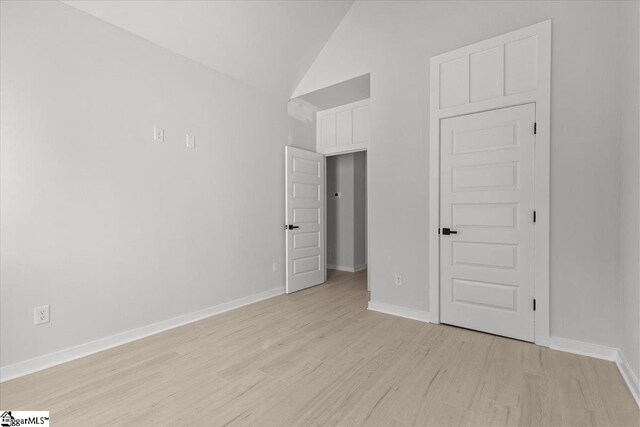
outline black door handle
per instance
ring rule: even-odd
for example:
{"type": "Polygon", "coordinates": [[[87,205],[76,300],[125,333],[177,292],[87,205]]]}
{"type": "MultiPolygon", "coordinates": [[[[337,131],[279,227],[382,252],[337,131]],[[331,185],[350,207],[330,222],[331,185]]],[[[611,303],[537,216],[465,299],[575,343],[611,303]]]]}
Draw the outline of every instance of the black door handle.
{"type": "Polygon", "coordinates": [[[285,229],[291,230],[294,229],[298,229],[299,227],[300,226],[296,226],[289,224],[290,225],[285,225],[285,229]]]}
{"type": "Polygon", "coordinates": [[[458,232],[454,230],[450,230],[450,228],[443,228],[442,230],[442,234],[444,235],[457,234],[458,232]]]}

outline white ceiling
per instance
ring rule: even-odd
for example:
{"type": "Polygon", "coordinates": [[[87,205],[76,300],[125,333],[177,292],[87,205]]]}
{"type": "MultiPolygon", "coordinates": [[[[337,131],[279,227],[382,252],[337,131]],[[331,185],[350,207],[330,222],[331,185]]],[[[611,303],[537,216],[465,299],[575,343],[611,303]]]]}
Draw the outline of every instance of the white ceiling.
{"type": "Polygon", "coordinates": [[[62,0],[65,3],[177,53],[253,86],[289,97],[351,5],[354,0],[246,1],[194,1],[188,0],[154,1],[145,0],[117,1],[99,0],[95,1],[73,0],[62,0]]]}

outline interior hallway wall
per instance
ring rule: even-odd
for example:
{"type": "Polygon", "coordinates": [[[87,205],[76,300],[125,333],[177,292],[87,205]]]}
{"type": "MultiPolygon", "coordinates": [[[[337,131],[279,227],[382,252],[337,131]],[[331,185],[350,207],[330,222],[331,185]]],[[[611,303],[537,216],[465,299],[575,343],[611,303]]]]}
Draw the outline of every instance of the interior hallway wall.
{"type": "Polygon", "coordinates": [[[429,305],[428,282],[428,226],[429,144],[439,142],[429,141],[429,57],[552,18],[551,169],[551,296],[550,318],[552,335],[585,342],[617,347],[619,343],[619,320],[618,274],[619,230],[612,222],[619,217],[620,171],[620,46],[623,42],[619,30],[622,12],[620,3],[613,1],[455,1],[356,1],[293,94],[297,96],[367,73],[371,75],[372,142],[368,154],[370,197],[370,282],[372,301],[427,312],[429,305]],[[403,274],[403,286],[393,286],[395,271],[403,274]]]}
{"type": "Polygon", "coordinates": [[[367,263],[367,255],[366,251],[367,237],[367,204],[366,196],[367,192],[366,183],[366,151],[354,152],[354,269],[362,269],[367,263]]]}
{"type": "MultiPolygon", "coordinates": [[[[288,137],[287,99],[279,99],[243,84],[59,2],[5,2],[1,2],[0,179],[1,214],[0,361],[4,366],[233,300],[284,286],[284,147],[288,137]],[[33,326],[33,307],[46,304],[51,306],[51,323],[33,326]],[[164,127],[165,142],[153,142],[153,127],[164,127]],[[185,133],[195,134],[195,150],[185,149],[185,133]],[[271,271],[274,260],[282,267],[276,274],[271,271]]],[[[314,150],[314,144],[301,143],[300,148],[314,150]]]]}
{"type": "Polygon", "coordinates": [[[363,269],[366,264],[366,175],[365,152],[359,152],[326,157],[327,197],[327,267],[351,271],[363,269]]]}
{"type": "Polygon", "coordinates": [[[327,268],[353,269],[354,265],[354,154],[344,154],[336,156],[330,156],[326,157],[327,201],[327,268]]]}

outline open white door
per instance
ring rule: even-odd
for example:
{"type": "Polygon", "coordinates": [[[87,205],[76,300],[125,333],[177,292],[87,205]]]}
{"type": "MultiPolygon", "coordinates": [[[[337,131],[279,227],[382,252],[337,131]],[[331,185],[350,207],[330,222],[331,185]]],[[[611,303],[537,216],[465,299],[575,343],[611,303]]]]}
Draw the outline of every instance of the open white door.
{"type": "Polygon", "coordinates": [[[286,234],[286,292],[290,293],[323,283],[325,279],[324,211],[325,196],[324,171],[324,155],[292,147],[286,145],[285,149],[286,163],[286,234]]]}

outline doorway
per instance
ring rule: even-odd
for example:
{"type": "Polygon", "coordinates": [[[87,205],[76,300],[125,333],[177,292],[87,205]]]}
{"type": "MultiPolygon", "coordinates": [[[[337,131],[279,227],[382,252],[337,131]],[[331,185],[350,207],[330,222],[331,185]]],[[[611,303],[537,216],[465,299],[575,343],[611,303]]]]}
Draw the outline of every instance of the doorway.
{"type": "Polygon", "coordinates": [[[359,151],[350,153],[328,156],[326,158],[326,261],[327,269],[354,273],[366,270],[367,263],[367,151],[359,151]]]}
{"type": "Polygon", "coordinates": [[[541,345],[550,345],[549,329],[550,147],[551,20],[540,23],[441,54],[430,58],[429,230],[429,306],[431,321],[452,323],[469,328],[531,341],[541,345]],[[507,124],[515,119],[517,126],[507,124]]]}
{"type": "Polygon", "coordinates": [[[288,146],[285,149],[285,182],[286,284],[286,292],[291,293],[324,283],[334,273],[340,271],[342,276],[357,272],[356,280],[362,283],[363,276],[369,290],[367,277],[368,241],[367,183],[367,155],[365,150],[328,156],[288,146]]]}

